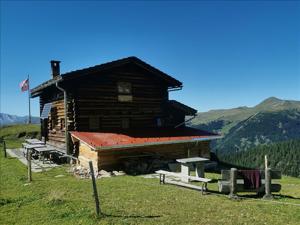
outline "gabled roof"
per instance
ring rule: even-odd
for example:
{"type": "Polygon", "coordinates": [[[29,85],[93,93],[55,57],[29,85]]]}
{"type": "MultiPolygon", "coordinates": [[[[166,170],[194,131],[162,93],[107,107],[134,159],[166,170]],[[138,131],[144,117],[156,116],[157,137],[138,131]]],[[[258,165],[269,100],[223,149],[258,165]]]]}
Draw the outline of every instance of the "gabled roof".
{"type": "Polygon", "coordinates": [[[169,100],[168,102],[169,106],[170,106],[185,113],[185,115],[190,115],[192,116],[196,114],[197,112],[197,110],[186,105],[175,100],[169,100]]]}
{"type": "Polygon", "coordinates": [[[182,128],[162,129],[154,129],[132,130],[125,133],[118,133],[96,132],[86,132],[72,131],[70,132],[72,137],[83,142],[95,150],[103,150],[124,149],[141,147],[148,146],[160,145],[180,143],[185,143],[203,141],[207,141],[215,139],[222,138],[222,136],[220,135],[204,131],[187,127],[182,128]]]}
{"type": "Polygon", "coordinates": [[[174,88],[181,87],[182,83],[169,75],[165,73],[150,65],[136,57],[132,56],[133,57],[129,57],[117,60],[102,64],[91,67],[86,68],[69,72],[62,74],[56,78],[55,79],[51,79],[47,81],[32,89],[31,90],[32,97],[34,97],[38,96],[40,91],[47,87],[54,85],[58,80],[65,81],[66,81],[80,77],[85,75],[103,71],[115,68],[129,63],[133,63],[148,71],[154,75],[160,78],[166,82],[168,86],[169,87],[174,88]]]}

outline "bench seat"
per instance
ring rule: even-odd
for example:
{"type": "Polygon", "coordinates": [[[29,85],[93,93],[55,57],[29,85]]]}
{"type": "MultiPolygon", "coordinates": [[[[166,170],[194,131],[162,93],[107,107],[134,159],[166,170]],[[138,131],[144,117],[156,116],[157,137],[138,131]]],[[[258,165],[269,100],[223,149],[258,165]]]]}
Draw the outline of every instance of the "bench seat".
{"type": "Polygon", "coordinates": [[[205,191],[207,191],[207,183],[211,181],[211,179],[198,177],[194,176],[190,176],[184,175],[180,173],[176,173],[162,170],[159,170],[155,172],[160,175],[160,184],[166,184],[164,183],[172,184],[176,185],[193,189],[200,190],[203,195],[204,190],[205,191]],[[183,178],[183,177],[193,181],[197,181],[202,182],[202,186],[193,185],[188,183],[175,181],[170,179],[166,179],[166,176],[179,178],[183,178]]]}
{"type": "MultiPolygon", "coordinates": [[[[243,176],[239,173],[237,174],[236,185],[236,191],[239,192],[251,192],[264,193],[265,191],[265,171],[263,170],[259,170],[261,179],[261,186],[257,189],[245,189],[244,187],[244,183],[243,176]]],[[[230,191],[231,186],[230,179],[230,170],[222,170],[221,173],[221,180],[218,181],[218,184],[219,192],[228,194],[230,191]]],[[[271,171],[270,175],[272,180],[275,179],[281,179],[281,172],[277,170],[271,170],[271,171]]],[[[270,190],[271,188],[271,192],[279,192],[281,189],[281,184],[271,183],[270,190]]]]}

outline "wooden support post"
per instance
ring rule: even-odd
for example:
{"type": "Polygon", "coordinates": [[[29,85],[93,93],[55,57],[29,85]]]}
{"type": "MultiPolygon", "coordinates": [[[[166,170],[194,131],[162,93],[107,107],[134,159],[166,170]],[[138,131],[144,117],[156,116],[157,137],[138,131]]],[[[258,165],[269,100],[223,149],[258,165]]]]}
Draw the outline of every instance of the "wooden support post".
{"type": "Polygon", "coordinates": [[[3,145],[4,157],[7,158],[6,145],[6,143],[3,139],[3,145]]]}
{"type": "Polygon", "coordinates": [[[93,165],[92,161],[89,161],[89,165],[92,178],[92,182],[94,195],[96,207],[96,213],[99,218],[101,212],[100,209],[99,199],[98,196],[96,182],[94,172],[93,165]]]}
{"type": "Polygon", "coordinates": [[[262,197],[265,199],[273,199],[273,196],[271,192],[271,170],[270,168],[266,168],[265,171],[265,195],[262,197]]]}
{"type": "Polygon", "coordinates": [[[237,169],[235,168],[231,168],[230,173],[230,191],[229,198],[236,199],[238,198],[237,193],[236,195],[237,189],[237,169]]]}
{"type": "Polygon", "coordinates": [[[31,164],[31,150],[29,149],[27,149],[27,157],[28,171],[28,182],[31,182],[32,181],[32,177],[31,164]]]}

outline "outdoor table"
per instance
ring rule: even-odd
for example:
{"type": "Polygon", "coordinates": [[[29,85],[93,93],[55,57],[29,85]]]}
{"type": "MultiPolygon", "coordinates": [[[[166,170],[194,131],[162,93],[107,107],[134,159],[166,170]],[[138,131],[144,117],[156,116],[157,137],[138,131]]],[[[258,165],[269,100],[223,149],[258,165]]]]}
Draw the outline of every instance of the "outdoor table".
{"type": "Polygon", "coordinates": [[[30,144],[24,143],[23,146],[25,149],[31,149],[45,147],[45,144],[30,144]]]}
{"type": "Polygon", "coordinates": [[[45,143],[37,139],[25,139],[25,141],[29,144],[43,144],[45,143]]]}
{"type": "Polygon", "coordinates": [[[44,153],[48,153],[47,152],[49,153],[54,152],[57,150],[53,147],[48,146],[45,146],[41,147],[34,149],[37,153],[38,152],[40,157],[39,158],[42,156],[43,156],[43,162],[44,164],[45,157],[44,153]]]}
{"type": "Polygon", "coordinates": [[[181,174],[184,175],[181,179],[184,182],[189,182],[189,179],[186,177],[190,175],[190,169],[191,165],[195,165],[196,178],[197,177],[205,178],[204,177],[204,163],[205,161],[209,161],[209,159],[205,158],[197,157],[193,157],[191,158],[187,158],[179,159],[175,160],[181,164],[181,174]]]}
{"type": "Polygon", "coordinates": [[[34,148],[41,148],[46,146],[43,144],[31,144],[23,143],[23,147],[25,148],[25,153],[24,153],[27,160],[28,149],[29,150],[37,150],[34,148]]]}

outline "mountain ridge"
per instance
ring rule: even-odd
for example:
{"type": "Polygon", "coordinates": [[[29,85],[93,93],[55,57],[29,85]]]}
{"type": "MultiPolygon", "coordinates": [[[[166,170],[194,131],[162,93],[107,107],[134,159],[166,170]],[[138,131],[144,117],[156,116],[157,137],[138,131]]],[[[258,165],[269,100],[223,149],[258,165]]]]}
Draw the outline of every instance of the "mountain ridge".
{"type": "MultiPolygon", "coordinates": [[[[20,124],[24,124],[28,123],[28,116],[21,116],[13,115],[5,113],[0,113],[0,127],[2,127],[10,125],[20,124]]],[[[37,124],[40,123],[40,118],[38,117],[31,117],[31,121],[33,124],[37,124]]]]}
{"type": "MultiPolygon", "coordinates": [[[[300,101],[292,100],[284,100],[274,97],[269,97],[258,104],[252,107],[242,106],[229,109],[217,109],[198,113],[196,117],[187,124],[187,125],[195,127],[202,124],[207,124],[211,122],[220,120],[226,123],[230,122],[232,126],[258,113],[265,112],[271,112],[296,109],[300,111],[300,101]]],[[[226,128],[216,131],[225,134],[230,130],[226,128]]]]}
{"type": "Polygon", "coordinates": [[[274,97],[270,97],[253,107],[239,107],[231,109],[223,110],[210,111],[203,113],[198,113],[195,119],[191,120],[187,125],[196,128],[222,134],[225,138],[212,142],[212,149],[219,152],[221,154],[226,154],[241,151],[246,151],[259,145],[266,145],[272,143],[294,139],[300,139],[300,101],[290,100],[282,100],[274,97]]]}

